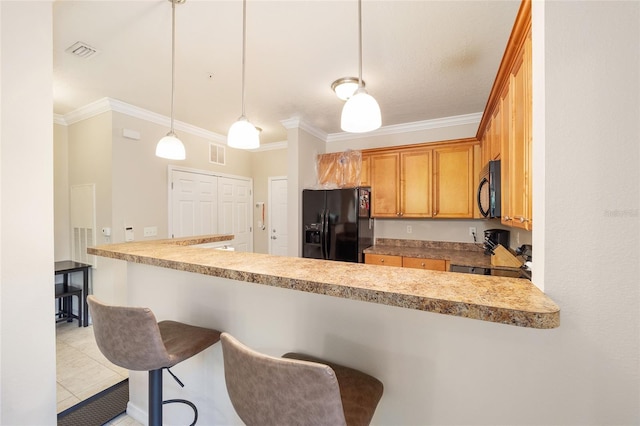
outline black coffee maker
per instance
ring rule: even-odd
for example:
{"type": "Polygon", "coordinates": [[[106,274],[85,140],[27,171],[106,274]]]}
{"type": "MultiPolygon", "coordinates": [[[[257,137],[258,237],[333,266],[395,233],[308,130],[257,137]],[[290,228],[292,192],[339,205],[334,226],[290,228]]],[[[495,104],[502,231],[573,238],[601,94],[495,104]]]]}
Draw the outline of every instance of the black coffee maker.
{"type": "Polygon", "coordinates": [[[510,232],[508,230],[498,229],[489,229],[484,231],[484,242],[485,254],[492,254],[492,248],[499,244],[503,246],[508,249],[509,247],[509,236],[510,232]]]}

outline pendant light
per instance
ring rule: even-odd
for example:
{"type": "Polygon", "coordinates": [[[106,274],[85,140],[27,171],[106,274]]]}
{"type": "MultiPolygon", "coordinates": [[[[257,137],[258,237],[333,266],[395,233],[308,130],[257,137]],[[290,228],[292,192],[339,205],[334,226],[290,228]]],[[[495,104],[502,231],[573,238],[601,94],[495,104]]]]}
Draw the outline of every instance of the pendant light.
{"type": "Polygon", "coordinates": [[[381,114],[379,105],[373,97],[367,93],[362,80],[362,29],[361,6],[361,0],[358,0],[358,17],[359,39],[359,70],[358,87],[354,94],[348,99],[343,108],[341,119],[341,129],[347,132],[360,133],[375,130],[381,126],[381,114]]]}
{"type": "MultiPolygon", "coordinates": [[[[344,101],[348,100],[355,93],[359,86],[359,79],[355,77],[342,77],[332,83],[331,87],[334,92],[338,98],[344,101]]],[[[361,85],[366,86],[365,82],[363,80],[361,85]]]]}
{"type": "Polygon", "coordinates": [[[242,88],[242,114],[236,122],[229,129],[227,137],[227,145],[234,148],[245,149],[253,149],[258,148],[260,144],[259,139],[259,132],[255,126],[249,122],[245,115],[245,72],[246,28],[246,0],[243,0],[243,29],[242,52],[242,80],[241,84],[242,88]]]}
{"type": "Polygon", "coordinates": [[[171,107],[170,130],[158,143],[156,147],[156,156],[173,160],[184,160],[186,157],[185,148],[183,144],[174,132],[174,102],[175,80],[175,8],[176,4],[182,4],[187,0],[169,0],[172,4],[172,75],[171,98],[171,107]]]}

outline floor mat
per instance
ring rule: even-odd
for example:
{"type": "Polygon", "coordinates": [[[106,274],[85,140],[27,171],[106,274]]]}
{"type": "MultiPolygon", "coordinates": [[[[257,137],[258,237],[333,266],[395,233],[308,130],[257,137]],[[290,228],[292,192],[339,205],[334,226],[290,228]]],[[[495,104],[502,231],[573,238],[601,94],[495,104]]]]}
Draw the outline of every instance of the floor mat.
{"type": "Polygon", "coordinates": [[[116,417],[125,412],[129,398],[129,391],[128,378],[78,404],[77,404],[58,414],[57,421],[57,426],[99,426],[104,424],[116,417]]]}

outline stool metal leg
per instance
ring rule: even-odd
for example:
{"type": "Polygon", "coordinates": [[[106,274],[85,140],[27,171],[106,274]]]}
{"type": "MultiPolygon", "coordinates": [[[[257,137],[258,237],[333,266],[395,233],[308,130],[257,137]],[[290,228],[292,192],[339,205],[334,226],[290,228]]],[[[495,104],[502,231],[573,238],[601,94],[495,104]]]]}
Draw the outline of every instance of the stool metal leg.
{"type": "Polygon", "coordinates": [[[158,369],[149,371],[149,393],[148,410],[149,410],[148,417],[149,419],[148,426],[162,426],[162,410],[163,406],[162,397],[162,389],[163,385],[162,378],[162,369],[158,369]]]}
{"type": "Polygon", "coordinates": [[[83,323],[83,304],[82,295],[78,295],[80,296],[77,296],[78,302],[78,318],[77,316],[78,322],[78,327],[82,327],[83,323]]]}

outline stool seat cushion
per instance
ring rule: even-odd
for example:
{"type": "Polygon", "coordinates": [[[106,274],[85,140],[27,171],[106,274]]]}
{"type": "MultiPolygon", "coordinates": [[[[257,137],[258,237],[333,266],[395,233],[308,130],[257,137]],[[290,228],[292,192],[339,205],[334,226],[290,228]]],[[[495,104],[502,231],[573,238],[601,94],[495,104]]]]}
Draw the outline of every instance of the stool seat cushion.
{"type": "Polygon", "coordinates": [[[169,355],[169,364],[163,367],[170,367],[202,351],[220,340],[220,332],[216,330],[186,324],[174,321],[165,320],[158,323],[159,330],[162,337],[162,340],[169,355]]]}
{"type": "Polygon", "coordinates": [[[376,378],[358,370],[328,361],[305,354],[295,353],[288,353],[283,355],[283,358],[295,359],[327,365],[334,371],[338,382],[346,423],[348,425],[369,425],[374,414],[378,403],[382,396],[383,392],[383,383],[376,378]]]}

